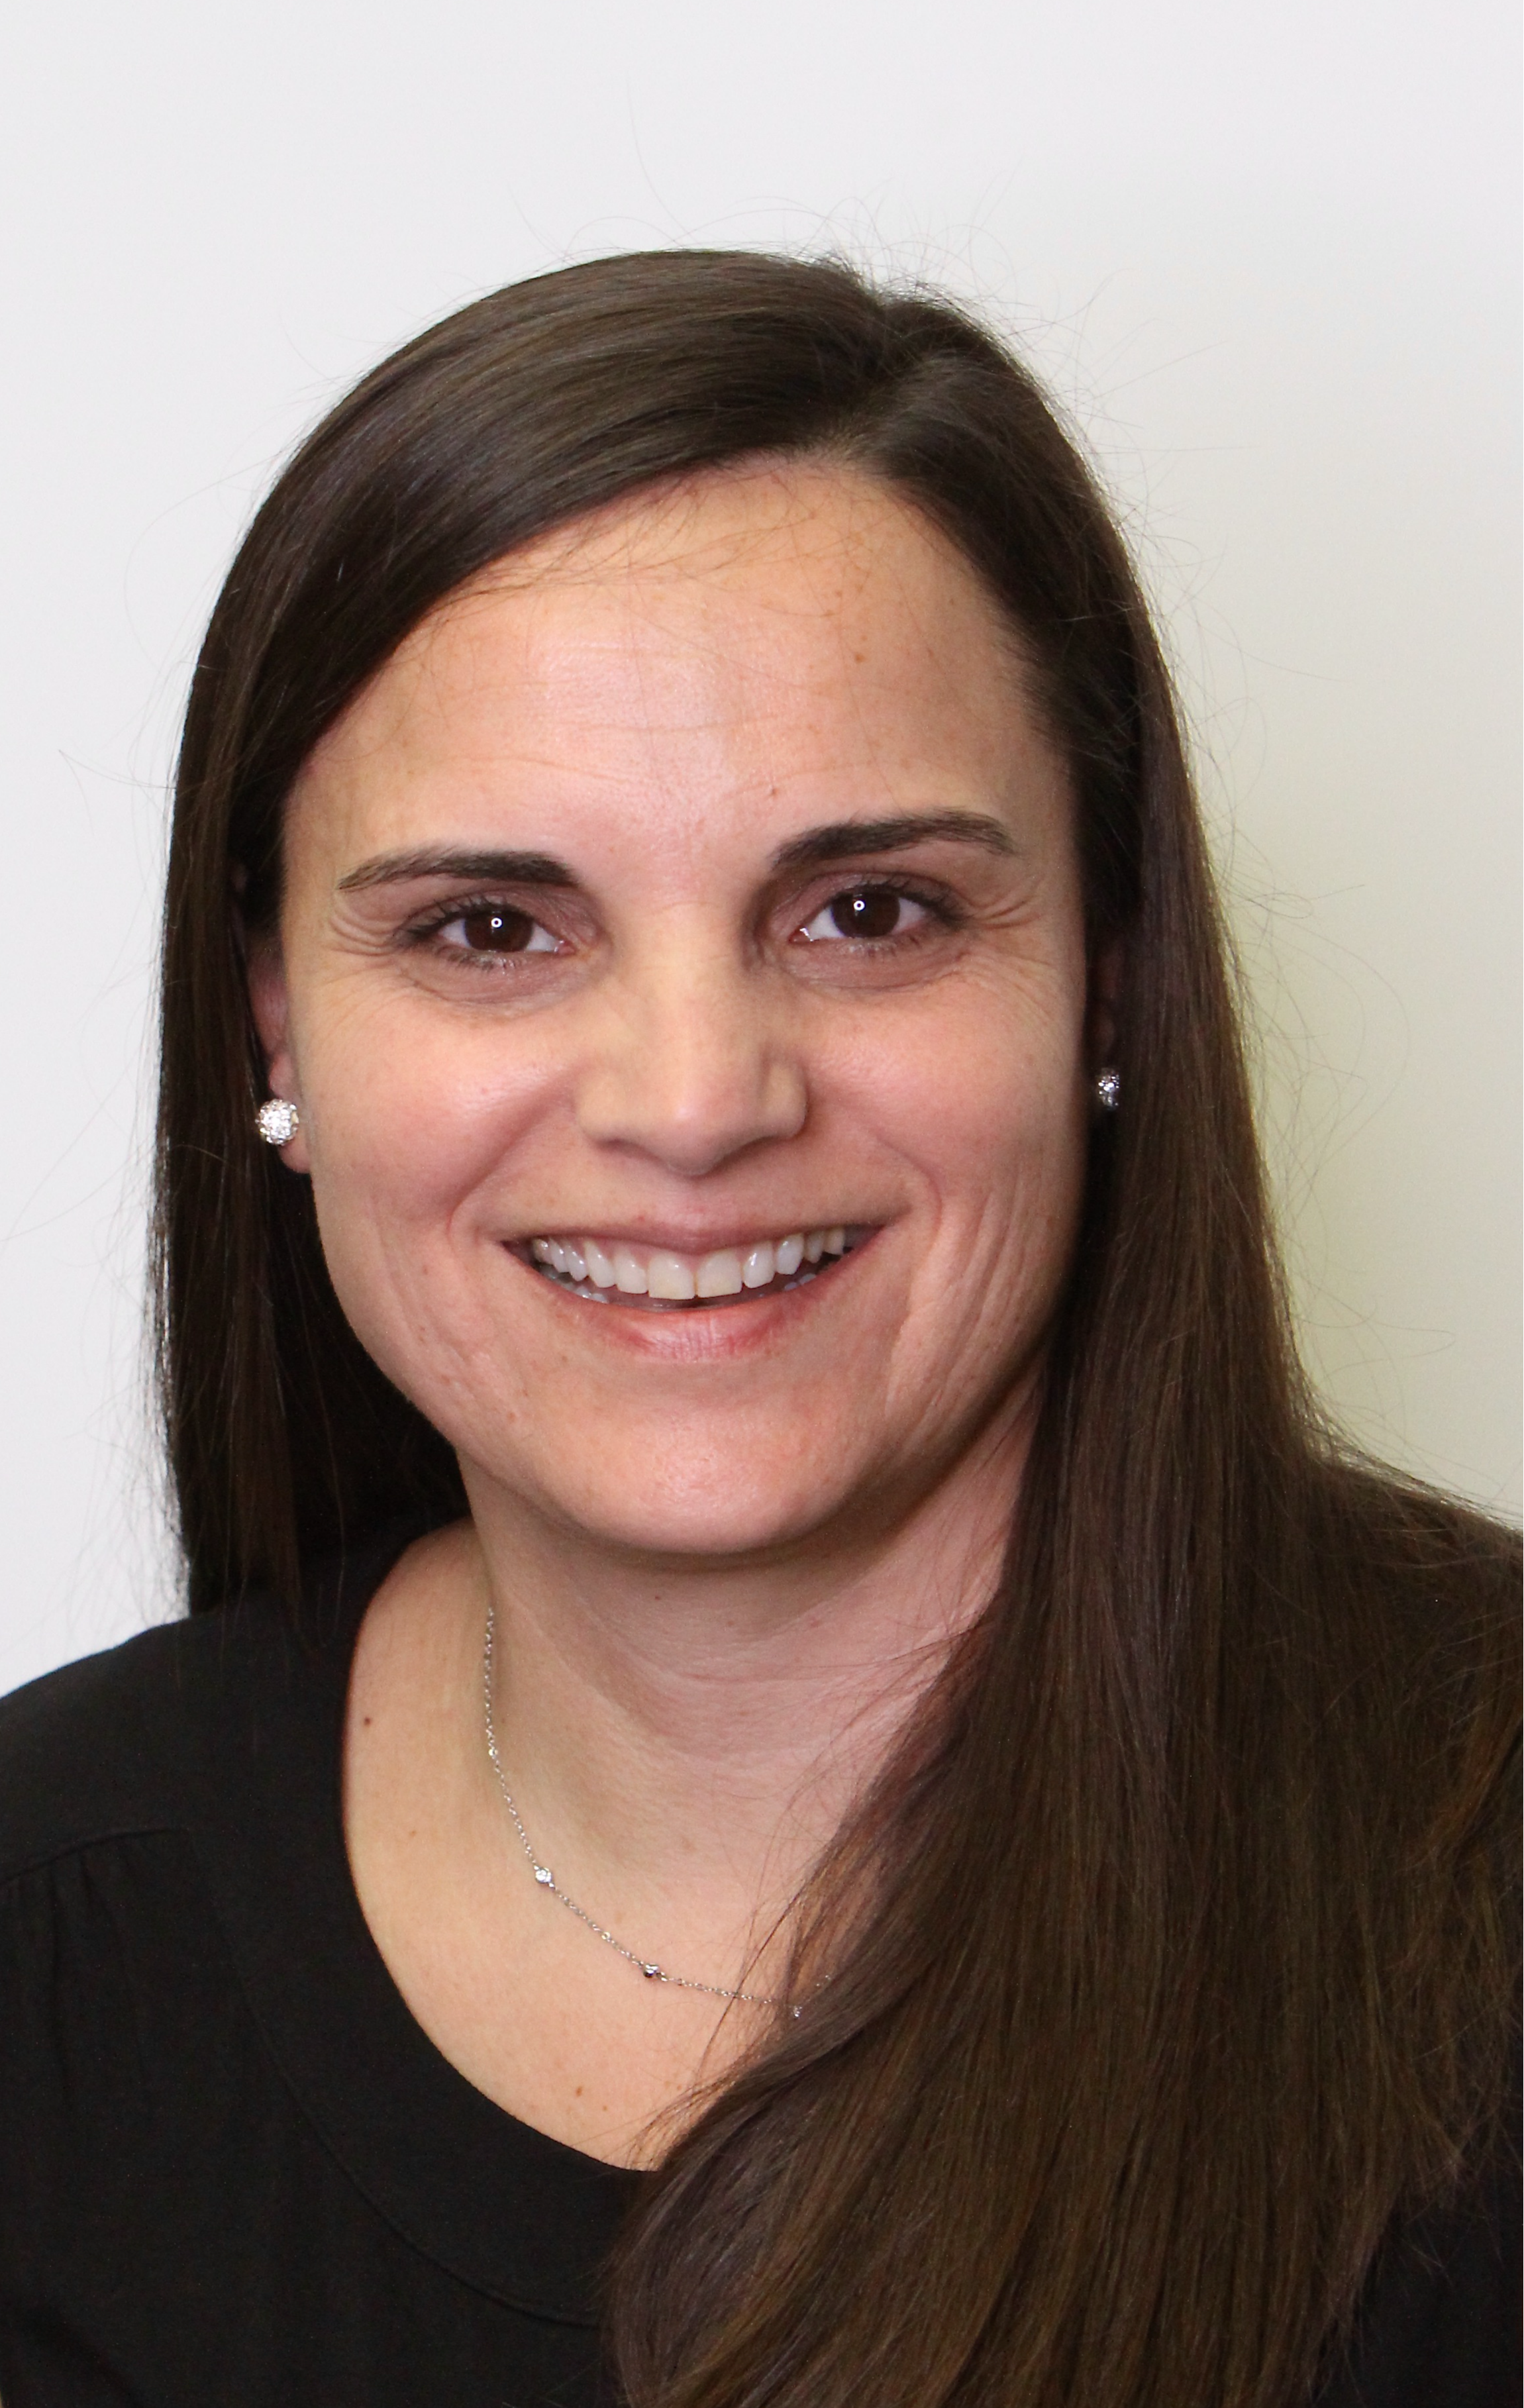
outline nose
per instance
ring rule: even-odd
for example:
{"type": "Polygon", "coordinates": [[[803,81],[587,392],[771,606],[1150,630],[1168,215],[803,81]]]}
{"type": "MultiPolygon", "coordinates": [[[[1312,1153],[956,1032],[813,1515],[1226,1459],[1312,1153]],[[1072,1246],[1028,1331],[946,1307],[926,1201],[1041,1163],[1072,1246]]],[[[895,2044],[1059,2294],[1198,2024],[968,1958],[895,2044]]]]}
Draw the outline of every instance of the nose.
{"type": "Polygon", "coordinates": [[[808,1115],[805,1068],[791,1037],[786,1001],[741,963],[715,957],[683,961],[674,947],[599,996],[599,1026],[578,1083],[577,1111],[582,1133],[596,1143],[633,1148],[682,1177],[701,1178],[749,1147],[798,1135],[808,1115]]]}

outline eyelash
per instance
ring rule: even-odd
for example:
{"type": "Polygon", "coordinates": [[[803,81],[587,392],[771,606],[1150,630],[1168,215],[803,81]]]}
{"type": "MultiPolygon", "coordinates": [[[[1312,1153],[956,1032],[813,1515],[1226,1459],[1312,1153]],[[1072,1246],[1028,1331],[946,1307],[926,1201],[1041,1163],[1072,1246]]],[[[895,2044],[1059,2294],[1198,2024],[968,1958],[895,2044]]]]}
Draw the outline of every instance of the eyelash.
{"type": "MultiPolygon", "coordinates": [[[[854,880],[819,896],[793,933],[792,942],[805,924],[839,898],[846,896],[889,894],[919,905],[940,926],[954,930],[966,924],[967,911],[951,896],[913,879],[880,875],[854,880]]],[[[520,912],[533,921],[537,916],[522,903],[510,903],[501,894],[482,893],[448,898],[408,924],[401,939],[410,948],[434,945],[443,928],[475,914],[497,910],[520,912]]],[[[838,940],[864,953],[903,948],[917,941],[917,930],[879,939],[843,938],[838,940]]],[[[439,948],[453,958],[479,968],[496,968],[515,956],[476,953],[466,946],[439,948]]]]}
{"type": "MultiPolygon", "coordinates": [[[[500,911],[520,915],[541,926],[547,924],[523,904],[510,901],[500,894],[484,893],[451,897],[409,924],[402,933],[402,941],[412,948],[433,944],[442,930],[454,923],[484,912],[500,911]]],[[[441,949],[453,957],[482,968],[512,956],[474,953],[468,948],[461,946],[441,949]]]]}
{"type": "MultiPolygon", "coordinates": [[[[846,896],[887,894],[916,904],[943,928],[956,929],[966,924],[968,915],[963,907],[944,892],[933,889],[912,878],[882,874],[850,881],[821,895],[799,924],[801,927],[836,901],[846,896]]],[[[880,939],[841,938],[837,940],[862,953],[901,949],[915,942],[921,932],[913,930],[880,939]]]]}

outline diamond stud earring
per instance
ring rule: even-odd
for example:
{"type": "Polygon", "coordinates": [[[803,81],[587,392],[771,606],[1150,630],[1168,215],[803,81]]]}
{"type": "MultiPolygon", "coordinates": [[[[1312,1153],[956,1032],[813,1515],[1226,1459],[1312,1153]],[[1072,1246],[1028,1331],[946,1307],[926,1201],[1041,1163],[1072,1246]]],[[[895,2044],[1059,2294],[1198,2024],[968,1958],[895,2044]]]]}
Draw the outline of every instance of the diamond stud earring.
{"type": "Polygon", "coordinates": [[[1097,1101],[1101,1110],[1109,1112],[1116,1111],[1119,1105],[1121,1087],[1120,1073],[1114,1068],[1106,1068],[1100,1072],[1094,1082],[1097,1101]]]}
{"type": "Polygon", "coordinates": [[[255,1115],[254,1125],[259,1137],[272,1146],[282,1147],[290,1141],[300,1125],[300,1117],[295,1105],[284,1099],[271,1097],[260,1106],[255,1115]]]}

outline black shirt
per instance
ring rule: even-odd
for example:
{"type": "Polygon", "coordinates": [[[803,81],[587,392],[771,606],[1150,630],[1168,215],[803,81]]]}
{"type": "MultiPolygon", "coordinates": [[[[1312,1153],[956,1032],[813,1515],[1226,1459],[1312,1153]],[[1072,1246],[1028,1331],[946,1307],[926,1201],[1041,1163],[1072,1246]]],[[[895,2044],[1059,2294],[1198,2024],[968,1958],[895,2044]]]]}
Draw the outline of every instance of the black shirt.
{"type": "MultiPolygon", "coordinates": [[[[300,1639],[275,1608],[257,1600],[161,1628],[43,1679],[0,1703],[0,2398],[18,2408],[588,2408],[598,2396],[599,2273],[640,2180],[554,2142],[497,2109],[448,2064],[412,2019],[369,1937],[350,1876],[341,1826],[341,1743],[349,1665],[361,1612],[404,1541],[398,1538],[318,1586],[300,1639]]],[[[1513,2207],[1491,2198],[1399,2241],[1373,2284],[1355,2366],[1326,2396],[1326,2408],[1500,2408],[1517,2400],[1513,2207]]]]}

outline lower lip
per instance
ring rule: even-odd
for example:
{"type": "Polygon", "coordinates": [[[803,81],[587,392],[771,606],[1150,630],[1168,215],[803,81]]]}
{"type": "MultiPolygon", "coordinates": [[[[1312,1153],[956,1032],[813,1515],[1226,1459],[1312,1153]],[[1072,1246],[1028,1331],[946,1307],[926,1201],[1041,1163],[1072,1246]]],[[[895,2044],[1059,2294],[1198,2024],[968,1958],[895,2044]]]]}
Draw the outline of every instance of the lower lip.
{"type": "Polygon", "coordinates": [[[709,1358],[763,1348],[771,1337],[784,1334],[798,1316],[838,1285],[848,1265],[856,1262],[871,1241],[866,1235],[844,1254],[818,1266],[806,1266],[788,1282],[697,1304],[650,1297],[588,1286],[571,1286],[547,1272],[516,1248],[509,1249],[541,1287],[579,1312],[587,1333],[668,1356],[709,1358]]]}

